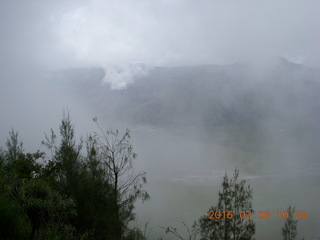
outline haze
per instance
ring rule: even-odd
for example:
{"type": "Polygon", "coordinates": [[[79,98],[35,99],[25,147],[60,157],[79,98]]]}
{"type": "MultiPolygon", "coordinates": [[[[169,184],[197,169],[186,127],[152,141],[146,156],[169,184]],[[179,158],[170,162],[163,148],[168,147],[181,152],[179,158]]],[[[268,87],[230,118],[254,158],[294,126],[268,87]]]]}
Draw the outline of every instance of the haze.
{"type": "MultiPolygon", "coordinates": [[[[0,1],[0,106],[1,112],[0,145],[4,146],[10,128],[18,130],[26,151],[41,149],[40,141],[51,128],[57,130],[64,109],[69,109],[79,137],[95,129],[91,119],[96,115],[106,128],[132,128],[134,149],[138,154],[136,169],[146,170],[149,181],[147,187],[152,199],[144,204],[137,203],[137,224],[143,226],[148,221],[152,227],[151,240],[161,236],[169,238],[157,225],[171,224],[184,231],[181,221],[189,224],[200,218],[217,199],[221,178],[225,172],[231,173],[235,167],[239,167],[241,177],[247,179],[254,189],[254,202],[256,210],[283,211],[290,204],[295,205],[298,210],[307,210],[310,216],[308,221],[298,223],[299,238],[320,236],[319,227],[319,137],[320,103],[317,95],[320,89],[319,75],[320,61],[320,1],[186,1],[178,0],[156,1],[34,1],[0,1]]],[[[257,220],[257,239],[277,239],[281,233],[281,220],[257,220]]]]}

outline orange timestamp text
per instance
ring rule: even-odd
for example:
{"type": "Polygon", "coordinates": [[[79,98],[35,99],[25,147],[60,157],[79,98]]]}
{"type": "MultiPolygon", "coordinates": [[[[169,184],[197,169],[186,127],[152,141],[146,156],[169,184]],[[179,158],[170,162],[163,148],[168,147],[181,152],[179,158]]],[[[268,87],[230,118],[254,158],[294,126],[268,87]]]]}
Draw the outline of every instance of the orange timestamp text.
{"type": "MultiPolygon", "coordinates": [[[[208,214],[209,214],[208,218],[211,219],[231,219],[235,218],[246,219],[256,219],[254,218],[263,219],[268,219],[272,216],[271,215],[270,211],[258,211],[256,216],[254,211],[240,211],[236,214],[232,211],[209,211],[208,214]]],[[[293,215],[292,214],[292,218],[299,219],[307,219],[308,217],[307,211],[295,211],[293,215]]],[[[279,219],[285,219],[289,218],[289,214],[288,211],[277,211],[277,215],[279,219]]]]}

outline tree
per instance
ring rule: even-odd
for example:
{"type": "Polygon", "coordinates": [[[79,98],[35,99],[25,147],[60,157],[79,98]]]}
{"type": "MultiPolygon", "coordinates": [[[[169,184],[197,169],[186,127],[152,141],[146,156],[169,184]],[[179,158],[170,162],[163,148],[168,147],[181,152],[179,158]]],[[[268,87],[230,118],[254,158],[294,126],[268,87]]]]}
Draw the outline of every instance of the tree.
{"type": "Polygon", "coordinates": [[[93,118],[94,121],[100,130],[100,134],[96,133],[95,137],[97,140],[98,151],[100,151],[100,155],[102,162],[106,168],[107,174],[110,184],[112,185],[114,201],[114,205],[116,208],[114,219],[119,222],[114,226],[120,236],[124,233],[125,227],[128,223],[130,221],[134,219],[134,215],[133,211],[134,207],[134,202],[140,197],[143,201],[149,199],[149,194],[141,188],[146,182],[146,173],[144,172],[135,173],[133,170],[133,161],[137,155],[133,151],[133,147],[130,141],[130,132],[127,128],[123,135],[120,135],[118,130],[115,131],[111,130],[104,132],[98,123],[97,118],[93,118]]]}
{"type": "Polygon", "coordinates": [[[105,169],[99,157],[99,154],[97,150],[97,142],[92,136],[88,136],[86,143],[86,148],[87,152],[81,173],[81,187],[78,195],[77,196],[77,200],[79,207],[78,217],[79,221],[78,227],[82,232],[87,231],[89,239],[112,239],[115,235],[114,227],[115,223],[114,215],[116,207],[114,207],[112,186],[109,182],[109,178],[105,169]]]}
{"type": "Polygon", "coordinates": [[[60,125],[60,144],[56,147],[56,141],[57,137],[53,130],[51,130],[51,136],[45,135],[45,141],[42,142],[50,151],[51,158],[43,171],[48,180],[62,195],[67,196],[74,200],[76,204],[76,215],[68,219],[69,225],[75,227],[76,231],[81,235],[87,235],[91,239],[105,239],[108,235],[112,235],[112,225],[114,221],[111,217],[113,211],[112,200],[112,192],[107,175],[102,166],[96,150],[96,142],[90,135],[87,140],[87,155],[85,155],[83,150],[82,139],[80,139],[80,144],[76,143],[74,126],[71,122],[69,114],[64,114],[63,118],[60,125]]]}
{"type": "Polygon", "coordinates": [[[0,147],[0,239],[27,239],[27,237],[30,233],[30,225],[25,221],[23,208],[16,200],[12,198],[11,192],[14,181],[14,175],[15,175],[12,171],[13,169],[8,167],[8,163],[10,161],[7,155],[7,151],[3,151],[0,147]]]}
{"type": "MultiPolygon", "coordinates": [[[[183,222],[182,222],[186,229],[187,229],[188,235],[188,240],[196,240],[200,230],[199,227],[198,223],[195,220],[191,228],[189,228],[187,224],[183,222]]],[[[170,226],[169,227],[165,227],[159,226],[163,229],[164,229],[166,234],[170,233],[174,235],[175,237],[179,239],[184,240],[184,239],[178,231],[178,229],[174,227],[170,226]]]]}
{"type": "Polygon", "coordinates": [[[24,153],[23,144],[18,137],[18,132],[13,129],[9,133],[9,137],[6,142],[7,149],[8,150],[4,151],[4,157],[3,155],[5,166],[5,170],[13,174],[17,180],[19,178],[24,179],[22,178],[30,179],[34,177],[34,175],[38,174],[40,170],[40,164],[36,161],[43,156],[42,152],[38,151],[35,153],[24,153]]]}
{"type": "Polygon", "coordinates": [[[285,221],[284,226],[282,229],[282,235],[284,240],[292,240],[296,239],[297,235],[297,220],[294,220],[295,207],[291,207],[291,205],[289,205],[289,206],[287,209],[288,214],[288,218],[285,221]]]}
{"type": "Polygon", "coordinates": [[[222,191],[219,191],[219,199],[217,205],[209,209],[210,215],[214,212],[215,214],[212,219],[208,218],[211,216],[206,215],[200,218],[200,233],[203,240],[219,239],[230,240],[248,240],[252,239],[255,232],[255,224],[249,216],[253,216],[254,212],[252,208],[252,189],[249,184],[246,188],[246,181],[244,180],[238,181],[239,174],[239,170],[235,169],[232,180],[231,178],[230,180],[226,173],[223,179],[222,186],[222,191]],[[240,212],[244,214],[248,217],[240,218],[240,212]]]}
{"type": "Polygon", "coordinates": [[[7,150],[6,154],[7,158],[8,158],[14,161],[15,160],[17,160],[19,156],[23,151],[23,144],[20,140],[19,142],[18,133],[18,132],[13,129],[11,129],[11,130],[9,133],[9,137],[6,142],[7,150]]]}
{"type": "Polygon", "coordinates": [[[80,170],[82,166],[81,158],[82,140],[80,138],[80,144],[76,145],[76,141],[74,127],[72,126],[69,114],[64,115],[60,125],[60,131],[61,141],[60,145],[57,149],[54,157],[57,163],[60,167],[58,174],[58,179],[59,183],[63,188],[64,193],[74,195],[74,191],[78,190],[78,185],[80,182],[80,170]]]}
{"type": "Polygon", "coordinates": [[[41,179],[37,178],[30,180],[26,181],[22,181],[20,185],[18,194],[16,196],[17,199],[21,204],[24,210],[26,218],[31,223],[32,231],[29,239],[32,240],[41,238],[39,233],[41,229],[49,226],[49,222],[52,221],[56,224],[56,219],[61,219],[62,214],[70,213],[75,214],[75,202],[71,199],[64,200],[61,195],[50,187],[47,182],[46,182],[41,179]]]}
{"type": "Polygon", "coordinates": [[[53,230],[54,223],[59,222],[64,218],[60,216],[70,214],[74,208],[74,203],[71,199],[64,200],[59,192],[53,190],[42,176],[42,170],[43,166],[36,161],[45,154],[39,151],[35,153],[24,153],[23,145],[18,138],[18,133],[11,129],[6,144],[8,150],[0,152],[0,200],[0,217],[2,221],[0,225],[0,239],[27,239],[28,234],[30,239],[44,239],[46,234],[53,230]]]}
{"type": "Polygon", "coordinates": [[[7,239],[90,239],[125,239],[127,232],[132,236],[142,237],[141,232],[125,231],[128,227],[127,223],[134,218],[134,203],[137,198],[147,199],[149,194],[141,188],[146,181],[145,172],[135,174],[133,170],[132,161],[136,156],[129,141],[129,129],[121,138],[117,132],[110,131],[99,136],[95,134],[87,137],[85,152],[82,146],[82,137],[79,145],[75,136],[75,132],[69,116],[64,114],[60,127],[60,137],[58,143],[56,134],[51,129],[51,135],[45,135],[45,141],[41,142],[50,150],[48,155],[39,151],[35,153],[24,153],[23,145],[18,138],[18,133],[13,130],[9,133],[9,138],[6,144],[8,149],[0,150],[0,239],[7,239]],[[44,163],[37,162],[39,158],[43,159],[44,163]]]}
{"type": "Polygon", "coordinates": [[[51,130],[51,136],[46,135],[43,144],[50,150],[51,158],[46,166],[43,174],[48,177],[57,190],[65,196],[71,197],[76,203],[77,215],[69,220],[69,224],[75,226],[77,230],[80,234],[87,234],[89,239],[119,239],[123,237],[129,221],[134,219],[134,212],[133,214],[134,203],[137,198],[147,199],[149,197],[146,191],[142,190],[142,186],[146,181],[145,172],[134,174],[133,169],[132,160],[136,157],[129,139],[130,137],[128,129],[121,138],[118,131],[110,131],[104,132],[95,120],[101,132],[101,136],[96,133],[87,137],[86,142],[86,155],[82,147],[82,139],[78,145],[76,141],[74,127],[71,123],[69,115],[64,115],[60,127],[60,144],[56,148],[56,135],[51,130]]]}

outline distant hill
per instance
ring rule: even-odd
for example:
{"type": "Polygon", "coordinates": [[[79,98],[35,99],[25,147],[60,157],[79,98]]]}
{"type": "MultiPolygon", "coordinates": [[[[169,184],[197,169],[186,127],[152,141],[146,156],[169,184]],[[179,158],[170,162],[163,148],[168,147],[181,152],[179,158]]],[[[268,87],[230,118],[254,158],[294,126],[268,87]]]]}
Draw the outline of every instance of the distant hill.
{"type": "Polygon", "coordinates": [[[124,74],[122,69],[113,72],[121,74],[125,77],[129,75],[131,83],[127,84],[125,88],[113,90],[110,84],[102,84],[103,79],[105,80],[107,69],[98,68],[94,69],[71,69],[55,72],[53,78],[67,86],[72,94],[76,96],[91,107],[96,108],[101,112],[120,120],[132,124],[165,128],[189,126],[200,127],[208,130],[213,127],[230,125],[256,127],[266,122],[271,122],[279,125],[296,123],[297,124],[318,125],[320,118],[320,102],[319,97],[320,87],[319,70],[290,62],[282,58],[275,58],[266,62],[252,63],[237,63],[225,66],[209,65],[186,67],[156,67],[148,68],[144,73],[137,76],[124,74]]]}

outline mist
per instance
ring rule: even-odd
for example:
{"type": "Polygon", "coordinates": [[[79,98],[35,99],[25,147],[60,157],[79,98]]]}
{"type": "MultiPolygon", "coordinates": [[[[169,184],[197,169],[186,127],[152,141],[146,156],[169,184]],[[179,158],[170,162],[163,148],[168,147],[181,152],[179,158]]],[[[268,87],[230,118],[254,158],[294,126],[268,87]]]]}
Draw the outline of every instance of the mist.
{"type": "Polygon", "coordinates": [[[319,178],[320,164],[319,160],[320,106],[318,95],[320,88],[319,21],[320,3],[315,1],[227,1],[134,1],[72,1],[0,1],[0,107],[1,111],[0,146],[4,147],[10,128],[17,129],[27,151],[44,150],[40,143],[51,128],[57,131],[64,110],[69,110],[78,138],[97,129],[91,118],[97,116],[103,128],[131,129],[134,151],[139,155],[134,164],[136,170],[146,170],[148,182],[146,186],[152,200],[136,204],[136,224],[142,227],[148,221],[152,229],[150,239],[161,237],[173,240],[159,226],[177,226],[184,237],[187,233],[181,223],[185,221],[189,225],[206,213],[209,207],[217,203],[222,178],[227,171],[230,176],[236,167],[240,169],[240,177],[245,179],[254,189],[254,207],[256,211],[274,211],[273,217],[266,220],[256,219],[256,239],[277,239],[281,234],[282,221],[276,217],[276,211],[284,211],[289,204],[296,206],[296,210],[308,212],[309,219],[298,221],[298,239],[319,236],[319,178]]]}

